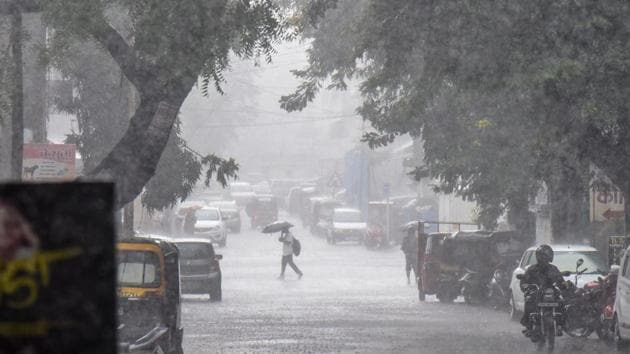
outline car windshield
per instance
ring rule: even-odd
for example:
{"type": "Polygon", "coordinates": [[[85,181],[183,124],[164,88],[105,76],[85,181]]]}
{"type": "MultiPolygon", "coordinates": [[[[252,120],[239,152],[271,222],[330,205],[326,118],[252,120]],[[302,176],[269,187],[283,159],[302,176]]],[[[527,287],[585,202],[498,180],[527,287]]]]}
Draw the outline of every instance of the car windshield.
{"type": "Polygon", "coordinates": [[[334,213],[334,221],[337,222],[361,222],[361,215],[359,211],[351,210],[336,210],[334,213]]]}
{"type": "Polygon", "coordinates": [[[160,273],[159,258],[156,253],[148,251],[120,251],[118,254],[118,281],[120,286],[131,287],[159,287],[160,283],[160,273]]]}
{"type": "Polygon", "coordinates": [[[223,211],[227,211],[228,210],[232,211],[237,210],[237,206],[234,203],[230,202],[222,202],[218,203],[212,203],[211,206],[219,208],[223,211]]]}
{"type": "Polygon", "coordinates": [[[605,273],[607,268],[604,262],[596,251],[587,251],[585,252],[555,252],[552,264],[556,265],[561,272],[567,271],[575,273],[577,260],[581,258],[585,261],[581,267],[580,265],[580,270],[584,269],[588,269],[585,274],[601,274],[605,273]]]}
{"type": "Polygon", "coordinates": [[[241,193],[246,192],[253,192],[253,188],[251,185],[247,184],[234,184],[230,186],[230,190],[233,192],[241,193]]]}
{"type": "Polygon", "coordinates": [[[196,214],[197,220],[202,221],[216,221],[220,219],[219,217],[219,213],[217,209],[201,209],[196,211],[196,214]]]}
{"type": "Polygon", "coordinates": [[[189,242],[185,243],[178,243],[177,246],[180,254],[180,258],[185,259],[208,259],[214,257],[214,252],[211,244],[204,243],[196,243],[189,242]]]}

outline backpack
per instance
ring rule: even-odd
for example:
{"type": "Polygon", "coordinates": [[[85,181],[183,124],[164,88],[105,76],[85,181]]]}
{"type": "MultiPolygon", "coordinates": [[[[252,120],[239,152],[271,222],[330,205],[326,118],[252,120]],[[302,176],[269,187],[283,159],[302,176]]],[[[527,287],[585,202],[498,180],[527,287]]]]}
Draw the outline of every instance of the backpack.
{"type": "Polygon", "coordinates": [[[292,245],[293,254],[296,256],[299,256],[301,252],[301,245],[300,241],[296,238],[294,236],[293,240],[292,245]]]}

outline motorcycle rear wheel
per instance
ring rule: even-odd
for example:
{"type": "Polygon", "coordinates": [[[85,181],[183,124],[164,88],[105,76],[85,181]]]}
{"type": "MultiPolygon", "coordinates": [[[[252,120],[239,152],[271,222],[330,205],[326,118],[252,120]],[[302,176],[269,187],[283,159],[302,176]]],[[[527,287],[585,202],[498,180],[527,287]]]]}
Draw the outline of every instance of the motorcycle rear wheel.
{"type": "Polygon", "coordinates": [[[566,312],[566,317],[564,331],[566,333],[571,337],[578,338],[587,338],[595,330],[587,326],[575,326],[576,322],[577,323],[583,322],[581,318],[582,314],[575,311],[579,310],[576,308],[572,308],[566,312]]]}

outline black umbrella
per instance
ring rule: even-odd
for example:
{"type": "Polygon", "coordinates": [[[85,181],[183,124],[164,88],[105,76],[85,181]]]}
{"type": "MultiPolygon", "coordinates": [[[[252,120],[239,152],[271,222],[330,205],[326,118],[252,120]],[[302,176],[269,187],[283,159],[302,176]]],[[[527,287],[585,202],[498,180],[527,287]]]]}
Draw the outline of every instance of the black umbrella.
{"type": "Polygon", "coordinates": [[[294,225],[286,221],[276,221],[264,227],[262,231],[264,233],[274,233],[282,231],[283,229],[287,229],[293,227],[294,225]]]}

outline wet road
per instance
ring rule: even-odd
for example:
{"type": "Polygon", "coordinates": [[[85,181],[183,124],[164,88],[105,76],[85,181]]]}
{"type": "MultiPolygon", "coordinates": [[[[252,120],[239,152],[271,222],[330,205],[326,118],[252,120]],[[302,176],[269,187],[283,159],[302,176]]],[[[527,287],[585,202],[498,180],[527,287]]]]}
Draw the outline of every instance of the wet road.
{"type": "MultiPolygon", "coordinates": [[[[473,307],[458,303],[448,305],[440,304],[430,296],[425,304],[418,301],[415,287],[407,285],[403,267],[404,257],[397,248],[385,251],[371,251],[354,244],[328,245],[324,239],[312,236],[300,227],[293,230],[302,243],[302,253],[295,261],[305,274],[300,281],[290,268],[284,281],[276,279],[279,273],[281,246],[276,237],[249,230],[229,236],[227,247],[216,250],[225,256],[222,262],[223,280],[223,303],[209,303],[204,296],[186,296],[182,312],[185,336],[184,353],[243,353],[258,352],[281,353],[318,353],[322,352],[367,353],[536,353],[535,346],[521,335],[519,325],[508,320],[507,314],[484,307],[473,307]]],[[[613,352],[595,339],[596,335],[586,341],[565,337],[558,339],[556,353],[578,353],[613,352]]]]}

